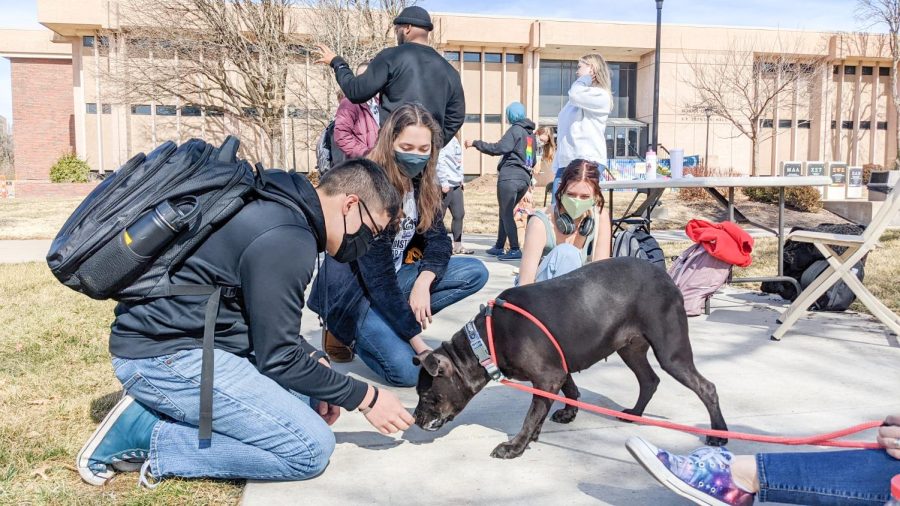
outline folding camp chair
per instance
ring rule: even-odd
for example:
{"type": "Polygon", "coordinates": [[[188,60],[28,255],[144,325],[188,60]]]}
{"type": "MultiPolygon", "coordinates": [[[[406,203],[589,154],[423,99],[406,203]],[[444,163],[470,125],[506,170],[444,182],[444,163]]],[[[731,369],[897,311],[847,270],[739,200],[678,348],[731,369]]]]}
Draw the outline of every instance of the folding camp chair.
{"type": "Polygon", "coordinates": [[[612,233],[614,234],[628,225],[637,225],[642,227],[649,231],[652,220],[651,215],[653,211],[658,205],[665,188],[651,188],[649,189],[639,189],[623,214],[621,218],[611,220],[613,228],[612,233]],[[632,209],[640,194],[646,194],[645,199],[633,211],[632,209]]]}
{"type": "Polygon", "coordinates": [[[773,340],[779,340],[806,311],[813,303],[837,282],[842,281],[854,292],[859,300],[881,321],[896,334],[900,335],[900,318],[872,294],[852,272],[852,268],[875,247],[880,237],[900,210],[900,187],[894,187],[868,226],[861,235],[848,235],[799,230],[789,234],[787,238],[794,241],[812,243],[820,250],[830,264],[797,298],[778,320],[781,324],[771,336],[773,340]],[[834,251],[833,247],[843,247],[847,249],[840,255],[834,251]]]}

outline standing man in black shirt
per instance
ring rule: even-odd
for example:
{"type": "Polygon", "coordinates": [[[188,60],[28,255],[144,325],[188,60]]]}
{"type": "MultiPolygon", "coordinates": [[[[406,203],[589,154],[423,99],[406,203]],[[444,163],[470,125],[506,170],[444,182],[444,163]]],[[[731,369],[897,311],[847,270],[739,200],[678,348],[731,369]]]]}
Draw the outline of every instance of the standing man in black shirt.
{"type": "Polygon", "coordinates": [[[354,103],[364,103],[376,95],[380,95],[381,110],[380,119],[382,124],[394,109],[405,103],[420,103],[432,114],[442,128],[444,146],[458,131],[465,120],[465,100],[459,73],[436,51],[428,45],[428,34],[434,28],[427,10],[417,6],[406,7],[393,22],[398,46],[384,49],[372,59],[366,71],[355,77],[347,62],[326,46],[319,45],[321,56],[316,62],[330,65],[334,69],[337,82],[347,98],[354,103]]]}

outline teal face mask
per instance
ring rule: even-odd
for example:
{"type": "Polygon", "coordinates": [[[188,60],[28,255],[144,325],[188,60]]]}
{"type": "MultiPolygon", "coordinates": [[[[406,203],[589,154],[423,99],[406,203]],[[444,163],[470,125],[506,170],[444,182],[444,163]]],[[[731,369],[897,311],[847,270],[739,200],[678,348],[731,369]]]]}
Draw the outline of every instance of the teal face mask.
{"type": "Polygon", "coordinates": [[[424,170],[427,163],[430,158],[430,154],[424,154],[426,155],[397,151],[395,149],[395,159],[403,172],[411,179],[412,179],[420,175],[424,170]]]}
{"type": "Polygon", "coordinates": [[[565,195],[560,199],[566,212],[571,218],[576,219],[582,215],[592,207],[594,206],[594,199],[578,199],[565,195]]]}

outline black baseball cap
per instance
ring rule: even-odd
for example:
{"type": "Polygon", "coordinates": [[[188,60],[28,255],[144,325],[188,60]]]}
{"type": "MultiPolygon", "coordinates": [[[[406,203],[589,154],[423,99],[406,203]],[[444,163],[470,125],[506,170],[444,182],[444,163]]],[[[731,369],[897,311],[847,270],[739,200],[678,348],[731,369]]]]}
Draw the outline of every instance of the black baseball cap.
{"type": "Polygon", "coordinates": [[[433,26],[430,15],[424,8],[417,6],[411,6],[403,9],[393,22],[394,25],[409,25],[419,27],[429,31],[433,31],[433,26]]]}

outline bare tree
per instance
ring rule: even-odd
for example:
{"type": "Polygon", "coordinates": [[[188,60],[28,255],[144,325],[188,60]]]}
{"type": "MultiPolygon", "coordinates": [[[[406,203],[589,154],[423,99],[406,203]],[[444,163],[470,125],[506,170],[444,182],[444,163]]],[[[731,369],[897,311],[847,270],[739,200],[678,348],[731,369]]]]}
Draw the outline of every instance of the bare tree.
{"type": "Polygon", "coordinates": [[[11,132],[7,129],[5,120],[0,116],[0,176],[3,176],[7,179],[14,179],[13,162],[13,140],[11,132]]]}
{"type": "Polygon", "coordinates": [[[757,52],[754,48],[764,47],[757,41],[751,40],[734,42],[724,53],[711,55],[705,54],[686,57],[691,71],[685,82],[695,89],[698,103],[714,110],[716,115],[731,124],[740,136],[747,137],[751,143],[751,175],[758,176],[759,144],[770,137],[775,129],[763,128],[762,121],[771,115],[776,104],[779,108],[792,106],[796,100],[809,95],[810,89],[824,62],[824,57],[798,54],[798,50],[785,50],[779,37],[775,43],[765,44],[770,50],[766,52],[757,52]]]}
{"type": "MultiPolygon", "coordinates": [[[[392,21],[403,8],[417,4],[416,0],[301,0],[308,14],[308,43],[312,46],[325,45],[344,58],[354,71],[359,64],[369,61],[383,49],[396,44],[392,21]]],[[[325,127],[333,116],[338,103],[337,96],[338,89],[332,70],[325,66],[317,66],[314,71],[319,86],[319,90],[309,90],[298,87],[289,89],[297,98],[312,103],[310,108],[318,112],[311,119],[320,129],[325,127]]]]}
{"type": "MultiPolygon", "coordinates": [[[[900,63],[900,0],[858,0],[856,13],[859,20],[868,24],[867,28],[878,27],[883,27],[887,29],[888,44],[890,49],[891,63],[890,79],[891,95],[898,121],[894,123],[900,125],[900,89],[897,74],[900,63]]],[[[900,169],[900,127],[895,132],[897,139],[898,152],[894,163],[895,169],[900,169]]]]}

